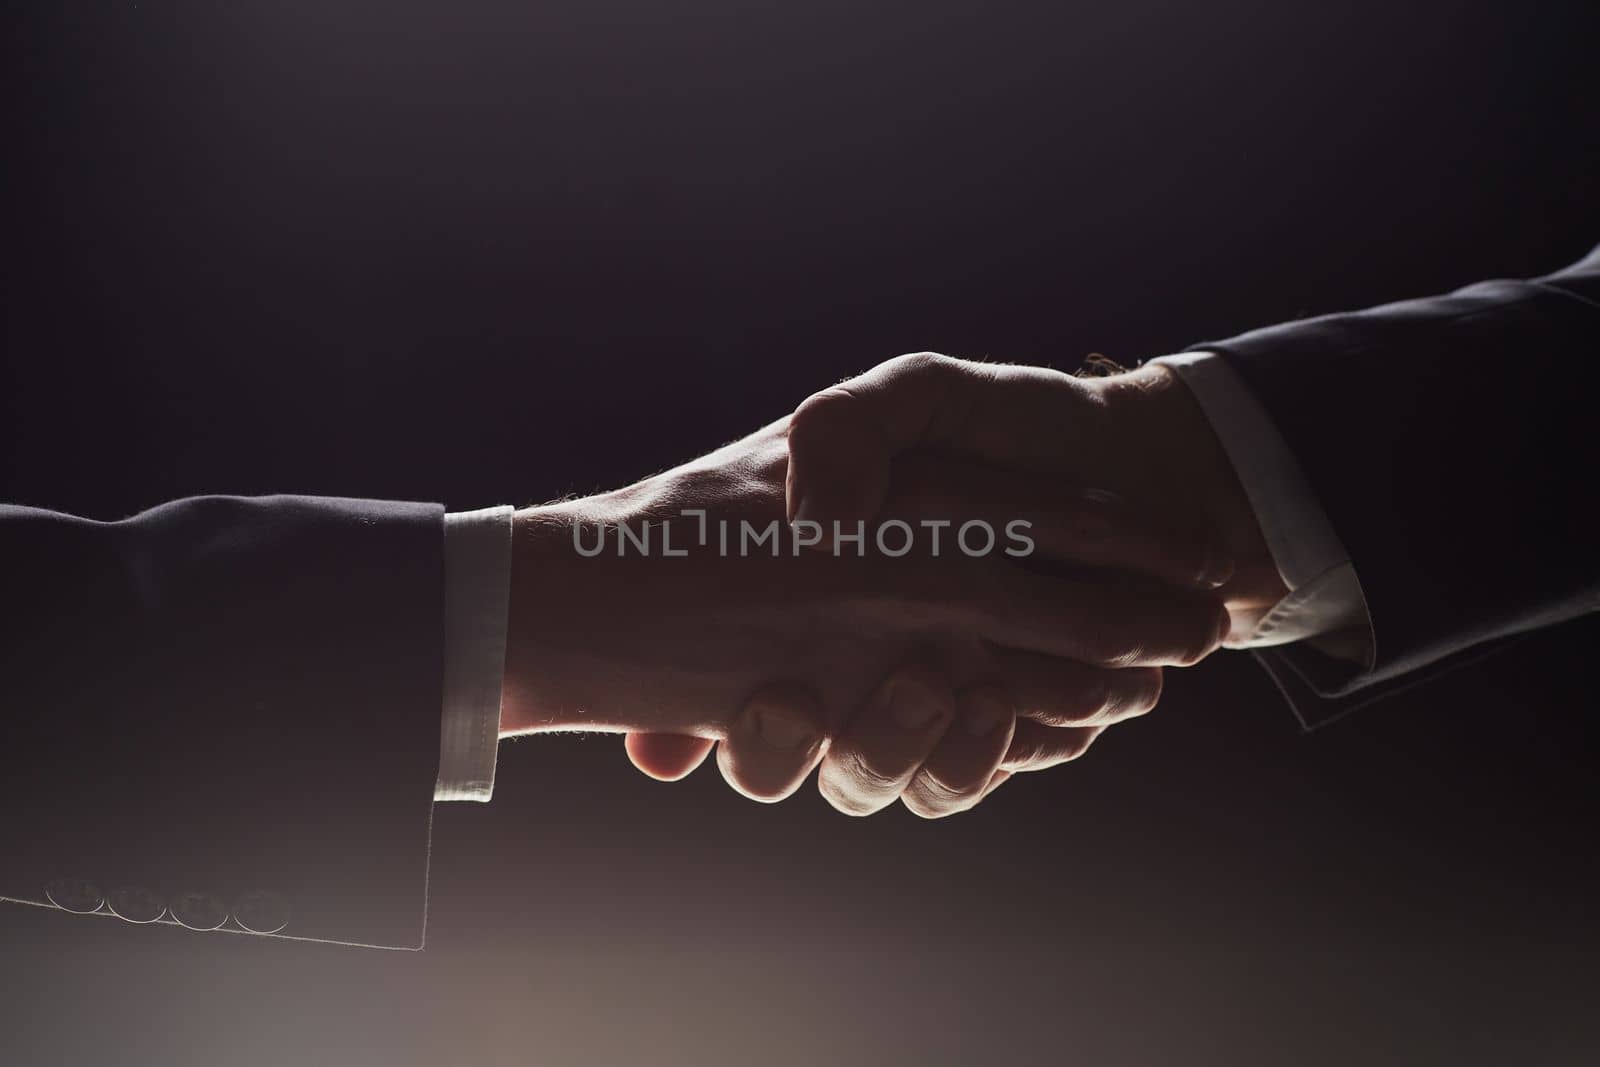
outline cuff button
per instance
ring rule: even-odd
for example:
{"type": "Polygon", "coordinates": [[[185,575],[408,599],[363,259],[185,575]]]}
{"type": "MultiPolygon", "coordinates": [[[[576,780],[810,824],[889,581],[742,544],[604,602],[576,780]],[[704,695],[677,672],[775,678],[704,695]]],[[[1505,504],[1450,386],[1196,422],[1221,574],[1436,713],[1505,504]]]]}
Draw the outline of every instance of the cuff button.
{"type": "Polygon", "coordinates": [[[245,930],[259,934],[270,934],[279,932],[288,925],[290,914],[288,902],[279,894],[259,889],[246,894],[239,899],[234,908],[234,918],[245,930]]]}
{"type": "Polygon", "coordinates": [[[126,921],[143,924],[153,922],[161,918],[166,912],[165,902],[151,890],[137,886],[115,888],[108,893],[107,899],[113,913],[126,921]]]}
{"type": "Polygon", "coordinates": [[[186,928],[199,931],[210,931],[218,929],[227,921],[228,911],[219,899],[208,894],[191,892],[180,895],[172,903],[170,909],[174,919],[186,928]]]}
{"type": "Polygon", "coordinates": [[[77,878],[61,878],[49,882],[45,888],[46,895],[50,902],[60,909],[77,914],[88,914],[97,911],[105,901],[100,889],[88,880],[77,878]]]}

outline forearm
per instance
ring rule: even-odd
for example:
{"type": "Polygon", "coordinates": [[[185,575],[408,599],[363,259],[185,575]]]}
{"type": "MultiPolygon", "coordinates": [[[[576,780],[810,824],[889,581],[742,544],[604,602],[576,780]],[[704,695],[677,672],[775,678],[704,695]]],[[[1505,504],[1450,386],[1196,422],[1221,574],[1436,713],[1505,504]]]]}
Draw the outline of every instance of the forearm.
{"type": "Polygon", "coordinates": [[[93,913],[103,901],[122,918],[389,946],[414,946],[420,942],[425,896],[429,806],[437,763],[442,634],[442,510],[434,505],[291,497],[210,497],[173,502],[117,523],[0,505],[0,552],[8,601],[0,636],[4,668],[0,747],[17,756],[4,786],[15,817],[0,830],[6,863],[0,896],[93,913]],[[94,888],[59,900],[48,886],[59,879],[94,888]]]}
{"type": "Polygon", "coordinates": [[[1263,408],[1347,555],[1373,626],[1371,658],[1358,670],[1325,671],[1309,661],[1297,665],[1324,697],[1408,678],[1478,646],[1593,611],[1600,600],[1600,573],[1585,524],[1574,521],[1574,486],[1559,470],[1588,470],[1600,463],[1590,419],[1591,395],[1574,380],[1600,343],[1600,255],[1544,279],[1479,283],[1454,293],[1276,326],[1201,346],[1217,353],[1263,408]]]}

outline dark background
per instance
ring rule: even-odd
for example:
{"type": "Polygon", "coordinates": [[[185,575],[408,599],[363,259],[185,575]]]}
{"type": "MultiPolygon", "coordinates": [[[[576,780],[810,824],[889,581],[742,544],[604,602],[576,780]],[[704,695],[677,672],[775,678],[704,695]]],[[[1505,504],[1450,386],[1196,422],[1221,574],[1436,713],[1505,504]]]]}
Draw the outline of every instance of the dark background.
{"type": "MultiPolygon", "coordinates": [[[[624,483],[754,428],[824,384],[902,351],[926,349],[1072,367],[1090,350],[1130,361],[1272,321],[1558,268],[1600,240],[1600,8],[1592,4],[1146,4],[470,2],[16,4],[5,16],[5,348],[0,370],[1,499],[111,518],[186,493],[280,491],[439,500],[457,509],[624,483]]],[[[709,768],[676,787],[649,783],[626,766],[617,738],[549,738],[505,746],[494,803],[436,809],[428,950],[420,956],[150,929],[16,909],[0,910],[0,1060],[8,1064],[1078,1064],[1584,1064],[1600,1056],[1590,666],[1597,628],[1578,625],[1307,736],[1248,657],[1228,654],[1173,678],[1158,714],[1111,732],[1081,764],[1015,781],[974,814],[928,825],[899,810],[860,822],[832,813],[811,790],[774,809],[736,799],[709,768]]],[[[1580,521],[1596,473],[1550,469],[1573,480],[1573,513],[1528,522],[1580,521]]]]}

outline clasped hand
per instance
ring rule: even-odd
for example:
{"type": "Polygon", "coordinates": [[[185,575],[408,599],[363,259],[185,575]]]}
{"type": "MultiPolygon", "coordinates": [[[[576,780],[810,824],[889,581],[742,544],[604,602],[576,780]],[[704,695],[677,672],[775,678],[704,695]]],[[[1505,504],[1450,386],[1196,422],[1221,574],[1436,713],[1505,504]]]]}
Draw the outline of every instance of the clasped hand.
{"type": "Polygon", "coordinates": [[[502,735],[578,729],[625,732],[628,755],[642,772],[668,781],[689,774],[714,749],[726,781],[745,796],[771,802],[792,794],[816,767],[821,793],[841,812],[868,815],[899,800],[919,816],[938,817],[970,808],[1013,775],[1075,760],[1110,725],[1151,710],[1160,696],[1163,666],[1191,665],[1215,650],[1252,603],[1271,597],[1261,578],[1259,534],[1228,511],[1245,508],[1223,458],[1191,447],[1163,457],[1140,434],[1170,442],[1198,430],[1200,445],[1215,450],[1208,428],[1162,371],[1087,381],[1043,369],[976,364],[927,354],[902,357],[808,399],[794,414],[699,459],[615,492],[527,509],[517,515],[502,735]]]}

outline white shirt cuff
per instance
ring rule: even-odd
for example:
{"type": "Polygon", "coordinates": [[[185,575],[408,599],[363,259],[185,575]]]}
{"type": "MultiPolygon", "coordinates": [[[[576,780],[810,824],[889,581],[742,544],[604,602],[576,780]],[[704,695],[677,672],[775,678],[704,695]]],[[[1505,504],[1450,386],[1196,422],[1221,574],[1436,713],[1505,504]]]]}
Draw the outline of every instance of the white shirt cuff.
{"type": "Polygon", "coordinates": [[[508,621],[513,509],[508,506],[445,515],[445,563],[444,679],[439,770],[434,797],[435,801],[491,800],[494,784],[508,621]]]}
{"type": "Polygon", "coordinates": [[[1260,647],[1304,640],[1325,653],[1371,666],[1373,653],[1371,621],[1354,566],[1291,451],[1261,404],[1224,358],[1209,352],[1187,352],[1150,361],[1172,368],[1191,390],[1228,456],[1250,502],[1279,574],[1290,592],[1262,618],[1247,639],[1229,642],[1229,647],[1260,647]]]}

